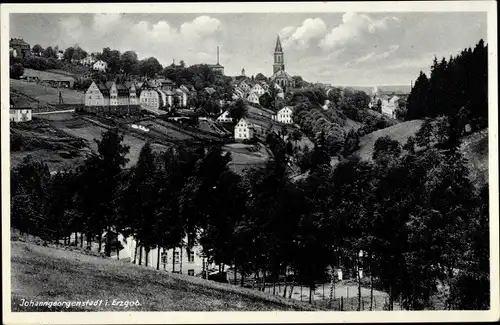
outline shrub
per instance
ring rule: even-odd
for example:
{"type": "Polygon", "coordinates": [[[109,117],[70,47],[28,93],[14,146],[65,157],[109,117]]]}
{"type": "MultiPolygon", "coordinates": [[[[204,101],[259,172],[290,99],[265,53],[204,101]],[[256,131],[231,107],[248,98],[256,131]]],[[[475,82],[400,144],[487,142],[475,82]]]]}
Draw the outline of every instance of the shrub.
{"type": "Polygon", "coordinates": [[[20,63],[16,63],[10,66],[10,78],[15,79],[19,79],[24,73],[24,68],[20,63]]]}

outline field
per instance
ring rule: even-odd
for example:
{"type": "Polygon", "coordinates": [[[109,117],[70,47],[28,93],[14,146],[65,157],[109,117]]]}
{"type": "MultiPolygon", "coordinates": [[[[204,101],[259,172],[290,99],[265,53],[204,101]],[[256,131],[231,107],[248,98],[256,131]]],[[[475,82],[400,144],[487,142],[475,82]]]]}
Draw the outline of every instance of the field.
{"type": "Polygon", "coordinates": [[[234,144],[228,144],[222,148],[224,152],[230,152],[232,160],[229,164],[229,166],[235,173],[242,174],[246,169],[259,168],[264,167],[269,157],[269,153],[264,146],[260,145],[234,144]]]}
{"type": "Polygon", "coordinates": [[[11,245],[11,253],[12,311],[217,311],[243,311],[316,310],[320,308],[296,301],[290,300],[249,289],[213,282],[190,276],[169,273],[139,266],[129,263],[92,256],[66,250],[13,241],[11,245]],[[36,301],[71,301],[102,300],[109,303],[98,306],[75,306],[68,309],[61,307],[54,308],[42,307],[37,308],[20,306],[21,299],[32,299],[36,301]],[[124,301],[138,301],[140,305],[126,308],[122,306],[111,306],[114,299],[124,301]]]}
{"type": "Polygon", "coordinates": [[[64,104],[82,104],[84,100],[84,93],[69,89],[63,88],[59,89],[41,85],[34,82],[26,82],[28,81],[10,79],[10,90],[11,92],[24,94],[34,100],[40,101],[43,105],[44,104],[54,105],[59,103],[59,92],[61,92],[64,104]]]}
{"type": "MultiPolygon", "coordinates": [[[[97,152],[97,145],[94,139],[101,139],[102,132],[106,132],[106,128],[92,123],[73,113],[64,113],[62,114],[54,114],[41,116],[33,121],[31,128],[38,132],[23,130],[18,131],[13,127],[14,132],[20,133],[23,139],[27,141],[36,137],[37,141],[37,145],[21,151],[11,152],[11,163],[13,167],[19,164],[25,156],[30,155],[36,160],[47,162],[51,171],[74,167],[82,164],[86,156],[83,151],[87,153],[91,151],[97,152]],[[64,146],[65,140],[67,143],[71,139],[84,139],[83,149],[72,147],[68,145],[64,146]],[[70,158],[62,158],[59,152],[61,150],[68,151],[80,150],[80,154],[70,158]],[[42,128],[34,128],[33,125],[37,123],[45,126],[42,128]]],[[[131,148],[128,155],[129,161],[125,167],[128,168],[134,165],[137,161],[141,150],[146,141],[138,138],[129,134],[124,134],[124,143],[131,148]]],[[[164,145],[152,143],[153,150],[158,151],[166,148],[164,145]]]]}
{"type": "Polygon", "coordinates": [[[24,73],[25,77],[26,76],[38,77],[41,80],[46,80],[65,81],[74,80],[75,78],[71,75],[69,75],[63,71],[59,72],[59,70],[47,71],[45,71],[30,69],[25,68],[24,73]]]}
{"type": "Polygon", "coordinates": [[[401,143],[401,146],[405,144],[409,136],[414,136],[420,127],[423,122],[422,120],[413,120],[408,122],[399,123],[393,126],[375,131],[364,136],[360,138],[360,149],[356,152],[360,157],[364,159],[371,160],[374,148],[375,141],[380,137],[387,136],[394,140],[396,140],[401,143]]]}

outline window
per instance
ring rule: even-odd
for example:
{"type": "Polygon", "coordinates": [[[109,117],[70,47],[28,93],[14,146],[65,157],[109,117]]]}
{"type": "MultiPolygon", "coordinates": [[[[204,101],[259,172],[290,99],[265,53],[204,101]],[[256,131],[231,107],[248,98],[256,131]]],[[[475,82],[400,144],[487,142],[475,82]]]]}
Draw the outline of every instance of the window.
{"type": "Polygon", "coordinates": [[[193,251],[189,251],[188,258],[188,262],[190,263],[194,263],[195,253],[193,251]]]}
{"type": "Polygon", "coordinates": [[[167,264],[167,252],[162,252],[161,257],[161,263],[163,264],[167,264]]]}
{"type": "Polygon", "coordinates": [[[176,251],[174,253],[174,263],[179,263],[179,253],[180,252],[176,251]]]}
{"type": "Polygon", "coordinates": [[[194,269],[189,269],[188,272],[189,277],[190,276],[194,276],[194,269]]]}

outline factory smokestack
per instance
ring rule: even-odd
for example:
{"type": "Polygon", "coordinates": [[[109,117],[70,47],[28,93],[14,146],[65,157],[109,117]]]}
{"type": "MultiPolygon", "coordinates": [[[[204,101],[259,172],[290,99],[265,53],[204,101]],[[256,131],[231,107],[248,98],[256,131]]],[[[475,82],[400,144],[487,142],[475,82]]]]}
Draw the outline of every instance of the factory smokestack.
{"type": "Polygon", "coordinates": [[[219,64],[219,46],[217,46],[217,64],[219,64]]]}

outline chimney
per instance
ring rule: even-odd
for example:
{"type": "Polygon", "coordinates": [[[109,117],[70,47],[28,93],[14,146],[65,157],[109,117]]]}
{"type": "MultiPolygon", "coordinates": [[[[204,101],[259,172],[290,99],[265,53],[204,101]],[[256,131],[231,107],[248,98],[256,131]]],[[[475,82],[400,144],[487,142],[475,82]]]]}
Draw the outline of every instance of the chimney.
{"type": "Polygon", "coordinates": [[[217,65],[219,65],[219,46],[217,46],[217,65]]]}

